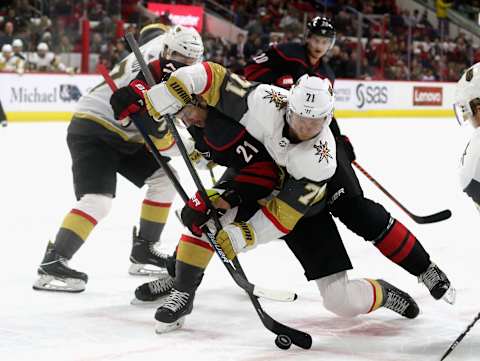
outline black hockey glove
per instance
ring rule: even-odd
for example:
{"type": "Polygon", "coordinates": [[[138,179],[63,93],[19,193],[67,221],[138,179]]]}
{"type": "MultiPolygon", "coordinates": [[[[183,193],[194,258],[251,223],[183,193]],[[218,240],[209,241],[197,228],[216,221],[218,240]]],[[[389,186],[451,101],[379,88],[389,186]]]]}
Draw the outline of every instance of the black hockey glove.
{"type": "Polygon", "coordinates": [[[112,95],[110,99],[110,103],[114,112],[115,119],[120,120],[125,118],[130,115],[139,111],[145,104],[144,100],[143,91],[148,90],[148,85],[144,82],[135,78],[128,86],[122,87],[115,91],[112,95]]]}
{"type": "Polygon", "coordinates": [[[353,146],[350,141],[348,137],[344,135],[341,135],[337,137],[337,141],[342,142],[348,158],[350,162],[353,162],[356,158],[355,152],[354,151],[353,146]]]}

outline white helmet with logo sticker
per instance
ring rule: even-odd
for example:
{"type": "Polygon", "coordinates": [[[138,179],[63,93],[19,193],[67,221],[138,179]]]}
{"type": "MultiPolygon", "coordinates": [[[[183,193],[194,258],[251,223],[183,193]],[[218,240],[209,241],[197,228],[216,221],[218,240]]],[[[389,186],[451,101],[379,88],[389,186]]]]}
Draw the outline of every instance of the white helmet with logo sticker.
{"type": "Polygon", "coordinates": [[[332,86],[329,80],[307,75],[303,75],[290,90],[288,98],[287,121],[290,127],[294,132],[299,140],[305,140],[309,139],[320,133],[326,127],[328,127],[333,116],[334,104],[334,94],[332,86]]]}

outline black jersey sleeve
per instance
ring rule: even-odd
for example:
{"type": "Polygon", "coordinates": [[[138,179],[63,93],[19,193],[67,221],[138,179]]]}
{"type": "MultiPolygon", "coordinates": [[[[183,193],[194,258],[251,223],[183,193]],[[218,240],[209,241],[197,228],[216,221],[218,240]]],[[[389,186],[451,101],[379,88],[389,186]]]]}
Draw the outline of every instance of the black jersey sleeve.
{"type": "Polygon", "coordinates": [[[248,133],[241,124],[212,107],[209,107],[207,120],[204,128],[190,127],[189,130],[195,140],[196,148],[214,162],[234,170],[226,183],[222,184],[223,189],[233,190],[241,202],[254,202],[269,195],[278,184],[279,176],[279,170],[263,144],[248,133]]]}
{"type": "Polygon", "coordinates": [[[273,46],[264,52],[252,58],[245,68],[244,73],[247,80],[270,84],[276,84],[277,80],[288,74],[286,72],[287,69],[285,60],[280,56],[277,47],[273,46]]]}

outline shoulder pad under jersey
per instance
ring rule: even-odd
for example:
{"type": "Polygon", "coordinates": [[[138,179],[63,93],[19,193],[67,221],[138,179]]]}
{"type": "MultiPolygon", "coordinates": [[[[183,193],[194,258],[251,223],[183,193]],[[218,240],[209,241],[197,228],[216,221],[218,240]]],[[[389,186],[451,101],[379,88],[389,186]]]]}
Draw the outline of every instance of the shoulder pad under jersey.
{"type": "Polygon", "coordinates": [[[329,128],[327,126],[316,138],[296,144],[292,148],[288,154],[286,168],[288,173],[296,179],[306,178],[310,180],[318,182],[326,180],[332,177],[335,172],[337,164],[336,159],[336,146],[334,137],[329,128]]]}
{"type": "Polygon", "coordinates": [[[278,127],[283,127],[285,110],[287,105],[287,101],[288,91],[282,88],[266,84],[260,84],[249,94],[247,102],[248,106],[248,111],[241,120],[242,125],[244,125],[252,135],[258,139],[263,139],[263,135],[268,134],[272,134],[273,130],[278,127]]]}

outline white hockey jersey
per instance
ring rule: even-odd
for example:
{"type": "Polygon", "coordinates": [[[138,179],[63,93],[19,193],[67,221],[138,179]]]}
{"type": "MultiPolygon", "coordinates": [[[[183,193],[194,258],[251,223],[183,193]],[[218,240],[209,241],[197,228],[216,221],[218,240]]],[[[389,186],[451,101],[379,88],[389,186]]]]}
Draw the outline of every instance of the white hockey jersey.
{"type": "MultiPolygon", "coordinates": [[[[124,127],[114,116],[113,110],[110,104],[110,98],[113,90],[103,81],[94,87],[86,94],[82,96],[76,105],[74,117],[93,121],[99,124],[118,135],[124,140],[129,142],[142,143],[143,139],[141,135],[133,123],[124,127]]],[[[119,88],[127,85],[136,78],[140,70],[140,67],[133,53],[131,53],[113,68],[110,74],[115,83],[119,88]]],[[[162,34],[151,40],[141,47],[140,50],[146,62],[148,63],[159,58],[163,50],[165,34],[162,34]]],[[[172,145],[173,138],[170,137],[163,147],[163,141],[154,140],[160,150],[165,150],[172,145]]]]}
{"type": "Polygon", "coordinates": [[[471,197],[480,211],[480,127],[475,129],[471,139],[467,145],[461,158],[459,176],[460,174],[460,183],[463,191],[470,197],[471,197]]]}
{"type": "Polygon", "coordinates": [[[0,71],[13,72],[22,72],[24,71],[24,67],[25,61],[21,58],[15,55],[10,56],[7,60],[0,52],[0,71]]]}
{"type": "MultiPolygon", "coordinates": [[[[336,169],[336,150],[334,138],[329,128],[325,127],[314,139],[294,144],[284,135],[285,125],[285,116],[288,92],[281,88],[264,84],[260,85],[249,82],[229,72],[219,64],[207,62],[177,69],[163,85],[157,86],[147,92],[154,109],[164,109],[168,100],[164,98],[165,92],[162,88],[167,87],[168,91],[178,99],[188,99],[192,93],[201,95],[209,105],[213,106],[226,115],[240,122],[250,134],[263,143],[271,156],[287,173],[282,188],[278,194],[267,202],[249,221],[253,227],[260,242],[266,242],[280,237],[290,232],[301,217],[313,206],[324,200],[327,180],[332,177],[336,169]]],[[[247,151],[244,157],[248,157],[247,151]]]]}
{"type": "Polygon", "coordinates": [[[35,51],[28,59],[28,64],[30,69],[34,71],[48,72],[51,71],[60,71],[64,72],[67,68],[64,64],[60,62],[59,58],[52,52],[47,52],[44,57],[40,57],[35,51]]]}

